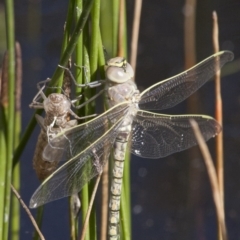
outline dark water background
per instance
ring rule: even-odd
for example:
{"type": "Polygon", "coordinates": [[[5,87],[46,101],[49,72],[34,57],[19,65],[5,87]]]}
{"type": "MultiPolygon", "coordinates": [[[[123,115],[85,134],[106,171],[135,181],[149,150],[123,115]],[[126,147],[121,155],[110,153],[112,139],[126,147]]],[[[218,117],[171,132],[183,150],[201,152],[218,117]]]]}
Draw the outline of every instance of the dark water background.
{"type": "MultiPolygon", "coordinates": [[[[190,150],[158,160],[143,159],[132,156],[131,167],[132,213],[133,240],[216,240],[216,216],[209,181],[204,164],[201,157],[191,158],[190,150]]],[[[37,82],[52,76],[58,62],[62,38],[62,31],[67,9],[67,1],[61,0],[54,0],[32,1],[20,0],[15,2],[16,22],[16,37],[22,46],[23,62],[23,93],[22,97],[23,117],[23,129],[25,129],[33,113],[28,107],[37,91],[36,86],[37,82]]],[[[143,2],[142,16],[141,20],[136,80],[139,87],[143,89],[159,81],[174,75],[184,70],[183,29],[184,17],[183,13],[184,1],[167,0],[169,1],[149,0],[143,2]]],[[[224,146],[225,168],[225,201],[227,226],[230,240],[240,239],[240,82],[240,72],[226,76],[222,80],[222,91],[224,115],[224,146]]],[[[231,0],[209,1],[200,0],[197,6],[197,39],[196,43],[198,61],[202,60],[212,54],[212,42],[211,35],[212,23],[211,10],[217,10],[219,16],[220,32],[220,50],[228,49],[234,51],[235,59],[239,59],[240,51],[240,2],[231,0]]],[[[69,239],[69,217],[67,213],[67,200],[63,199],[46,205],[43,224],[43,232],[47,240],[64,239],[69,239]]],[[[37,126],[21,158],[21,196],[27,204],[32,194],[39,184],[32,168],[32,159],[39,128],[37,126]]],[[[214,84],[212,80],[198,91],[200,98],[198,105],[200,114],[214,115],[214,84]]],[[[21,239],[31,239],[33,227],[24,211],[21,211],[21,239]]],[[[172,114],[184,114],[188,112],[186,101],[165,112],[172,114]]],[[[128,11],[129,33],[131,28],[133,1],[128,1],[128,11]]],[[[214,140],[210,140],[208,144],[213,151],[214,140]]]]}

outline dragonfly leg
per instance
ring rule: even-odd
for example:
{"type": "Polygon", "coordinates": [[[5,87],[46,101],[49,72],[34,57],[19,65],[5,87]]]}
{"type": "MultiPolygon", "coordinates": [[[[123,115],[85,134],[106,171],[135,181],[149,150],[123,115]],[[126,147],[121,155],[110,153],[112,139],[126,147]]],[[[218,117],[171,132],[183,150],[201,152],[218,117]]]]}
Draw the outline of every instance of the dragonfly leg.
{"type": "Polygon", "coordinates": [[[92,97],[83,103],[79,105],[77,105],[73,104],[77,101],[79,100],[77,98],[71,101],[73,107],[77,109],[80,109],[81,108],[95,99],[99,96],[104,92],[104,89],[101,90],[96,94],[92,97]]]}
{"type": "Polygon", "coordinates": [[[28,106],[31,108],[41,109],[43,108],[43,104],[38,100],[42,97],[43,100],[47,99],[46,95],[44,94],[43,90],[46,86],[46,83],[50,81],[52,79],[48,78],[46,80],[42,81],[37,84],[37,87],[39,90],[35,97],[33,98],[32,103],[28,106]],[[43,84],[43,86],[42,87],[39,85],[43,84]]]}
{"type": "MultiPolygon", "coordinates": [[[[99,80],[92,82],[88,81],[87,77],[86,76],[86,71],[88,70],[84,70],[84,74],[87,80],[87,83],[85,84],[81,84],[77,83],[77,82],[69,68],[59,65],[57,66],[61,68],[62,68],[69,73],[69,75],[74,83],[77,87],[87,87],[94,88],[102,85],[105,81],[106,80],[99,80]]],[[[74,65],[79,68],[83,68],[86,69],[86,67],[84,66],[77,66],[75,63],[74,65]]]]}
{"type": "Polygon", "coordinates": [[[48,82],[52,81],[51,80],[50,78],[45,79],[47,80],[39,81],[41,82],[37,83],[37,87],[39,90],[43,90],[48,82]],[[41,87],[41,84],[43,84],[43,87],[41,87]]]}
{"type": "Polygon", "coordinates": [[[97,116],[97,114],[87,115],[89,116],[80,117],[76,114],[70,109],[69,108],[69,113],[75,118],[80,120],[89,118],[97,116]]]}

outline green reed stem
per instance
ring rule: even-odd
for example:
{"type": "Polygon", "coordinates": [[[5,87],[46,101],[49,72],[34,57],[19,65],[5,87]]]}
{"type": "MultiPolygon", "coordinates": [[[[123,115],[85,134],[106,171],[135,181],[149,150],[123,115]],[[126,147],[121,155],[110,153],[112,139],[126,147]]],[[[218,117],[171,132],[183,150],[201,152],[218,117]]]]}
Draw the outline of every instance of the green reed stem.
{"type": "MultiPolygon", "coordinates": [[[[127,200],[126,191],[127,193],[126,185],[123,183],[122,189],[121,200],[120,214],[121,218],[122,233],[121,235],[124,240],[131,240],[131,232],[129,214],[127,211],[129,210],[129,204],[127,200]]],[[[128,171],[127,173],[124,165],[124,175],[128,175],[128,171]]],[[[125,160],[126,162],[126,159],[125,160]]]]}
{"type": "MultiPolygon", "coordinates": [[[[16,240],[20,239],[20,207],[18,199],[15,197],[12,198],[11,207],[11,238],[12,240],[16,240]]],[[[18,110],[16,111],[15,124],[15,142],[14,146],[17,146],[20,138],[21,126],[21,113],[20,108],[18,112],[18,110]]],[[[16,190],[19,191],[20,189],[20,162],[18,162],[18,164],[14,167],[13,172],[13,177],[12,182],[16,190]]]]}
{"type": "MultiPolygon", "coordinates": [[[[15,121],[14,142],[14,149],[18,146],[20,138],[21,130],[21,107],[22,85],[22,56],[20,44],[17,42],[15,47],[16,49],[16,76],[15,81],[16,85],[15,98],[15,121]]],[[[14,240],[18,240],[20,237],[20,205],[18,199],[15,197],[12,198],[11,207],[11,239],[14,240]]],[[[12,181],[15,188],[18,192],[20,189],[20,161],[15,167],[13,170],[13,176],[12,181]]]]}
{"type": "MultiPolygon", "coordinates": [[[[87,0],[89,1],[85,1],[85,5],[84,5],[82,13],[77,23],[72,36],[66,49],[61,57],[59,64],[62,66],[66,66],[67,63],[69,58],[70,58],[77,44],[78,40],[78,39],[84,28],[86,22],[90,13],[94,0],[87,0]]],[[[51,81],[50,86],[56,86],[58,81],[61,76],[63,72],[63,69],[59,67],[58,66],[54,73],[51,81]]]]}
{"type": "MultiPolygon", "coordinates": [[[[78,235],[79,228],[78,223],[78,217],[75,216],[72,210],[71,205],[71,199],[70,202],[70,218],[71,240],[73,240],[77,239],[78,235]]],[[[77,66],[82,66],[83,40],[82,42],[83,36],[83,32],[79,37],[76,45],[75,52],[76,53],[75,58],[75,62],[77,66]]],[[[74,5],[73,8],[72,15],[77,23],[80,18],[82,11],[83,5],[82,0],[76,0],[74,5]]],[[[81,68],[75,68],[76,74],[75,73],[75,78],[78,84],[82,84],[83,83],[83,79],[81,78],[83,77],[81,68]]],[[[76,94],[76,96],[80,95],[81,91],[81,88],[76,88],[74,94],[76,94]]],[[[84,115],[82,114],[83,109],[76,110],[78,115],[80,116],[84,115]]],[[[66,31],[68,31],[68,27],[66,24],[66,31]]],[[[69,23],[69,30],[71,26],[69,23]]],[[[81,204],[82,206],[82,202],[81,200],[81,204]]]]}
{"type": "MultiPolygon", "coordinates": [[[[121,201],[121,203],[123,207],[121,207],[122,211],[121,211],[123,231],[124,233],[124,239],[131,239],[131,198],[130,179],[130,168],[131,154],[129,151],[126,153],[124,166],[123,183],[123,187],[122,191],[123,193],[121,201]]],[[[122,47],[124,51],[123,51],[125,56],[123,57],[127,58],[127,33],[126,14],[126,9],[124,9],[124,16],[125,14],[124,23],[124,33],[122,41],[123,45],[122,47]]]]}
{"type": "MultiPolygon", "coordinates": [[[[85,68],[85,74],[84,74],[87,79],[84,78],[85,81],[89,81],[90,77],[90,72],[89,53],[89,34],[88,28],[86,28],[84,29],[83,38],[83,65],[85,68]]],[[[89,205],[90,197],[91,195],[88,184],[86,184],[83,189],[82,192],[82,223],[86,217],[89,205]]],[[[91,226],[90,224],[89,224],[86,231],[85,240],[91,240],[91,231],[94,231],[91,226]]],[[[84,92],[84,101],[90,98],[90,94],[89,90],[91,89],[86,89],[84,92]]],[[[85,115],[87,115],[92,114],[90,109],[89,106],[90,105],[86,105],[84,111],[85,109],[85,115]]]]}
{"type": "MultiPolygon", "coordinates": [[[[96,80],[96,76],[98,64],[98,48],[99,36],[98,32],[99,32],[100,11],[100,0],[95,0],[93,6],[91,13],[91,35],[90,56],[90,69],[91,81],[92,81],[96,80]]],[[[93,205],[89,221],[90,233],[91,240],[93,240],[97,239],[96,219],[95,206],[96,205],[93,205]]],[[[89,185],[89,191],[91,197],[95,185],[95,181],[91,181],[89,185]]],[[[87,112],[91,114],[95,113],[95,104],[91,103],[90,111],[87,112]]],[[[95,95],[96,91],[95,89],[89,89],[90,93],[90,97],[95,95]]]]}
{"type": "Polygon", "coordinates": [[[7,155],[6,170],[5,193],[4,206],[5,204],[4,213],[3,234],[1,239],[8,239],[9,227],[9,223],[11,196],[11,190],[12,168],[12,163],[13,159],[12,158],[14,147],[13,145],[14,141],[14,131],[15,125],[14,127],[15,113],[15,98],[14,94],[15,88],[15,37],[14,14],[14,7],[13,0],[5,0],[6,16],[7,45],[8,55],[8,107],[7,120],[8,118],[7,125],[7,155]]]}
{"type": "MultiPolygon", "coordinates": [[[[87,0],[80,18],[79,19],[76,26],[71,39],[67,47],[61,56],[61,58],[59,64],[62,66],[66,66],[68,60],[73,52],[75,47],[77,43],[78,38],[82,32],[83,29],[87,19],[88,19],[89,14],[94,0],[89,0],[88,2],[87,0]]],[[[19,145],[16,150],[14,154],[13,160],[13,164],[15,165],[19,159],[24,149],[24,148],[30,137],[36,124],[35,115],[36,114],[41,114],[42,110],[36,110],[29,123],[24,133],[19,145]]],[[[57,81],[59,81],[62,75],[63,71],[63,69],[59,67],[58,66],[54,73],[52,79],[50,86],[57,86],[57,81]]],[[[47,94],[49,93],[47,90],[47,94]]],[[[5,1],[8,2],[7,0],[5,1]]]]}
{"type": "Polygon", "coordinates": [[[0,204],[0,238],[3,239],[3,234],[4,214],[4,208],[5,190],[6,170],[7,160],[7,156],[6,129],[6,118],[5,114],[6,110],[2,104],[0,106],[0,152],[1,150],[0,159],[0,204]]]}

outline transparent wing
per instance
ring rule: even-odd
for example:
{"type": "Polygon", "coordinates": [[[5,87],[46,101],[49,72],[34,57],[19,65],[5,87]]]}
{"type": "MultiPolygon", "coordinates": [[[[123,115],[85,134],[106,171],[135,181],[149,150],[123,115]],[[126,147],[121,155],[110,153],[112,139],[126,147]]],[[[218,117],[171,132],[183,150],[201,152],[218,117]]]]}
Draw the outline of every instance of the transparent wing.
{"type": "Polygon", "coordinates": [[[125,102],[120,104],[109,110],[92,120],[84,124],[78,125],[78,126],[63,130],[62,132],[52,139],[44,149],[43,156],[49,156],[54,157],[52,153],[56,156],[62,156],[62,160],[66,160],[72,158],[81,152],[98,139],[102,137],[107,130],[115,123],[120,119],[124,117],[129,107],[129,103],[125,102]]]}
{"type": "Polygon", "coordinates": [[[202,115],[169,115],[155,114],[150,112],[144,111],[139,111],[135,117],[133,121],[132,128],[132,133],[131,152],[136,155],[141,157],[148,158],[159,158],[167,156],[173,153],[181,151],[189,148],[197,144],[193,131],[190,124],[189,119],[193,118],[198,124],[200,129],[203,136],[206,141],[213,137],[221,131],[221,127],[216,120],[208,116],[202,115]]]}
{"type": "Polygon", "coordinates": [[[95,176],[102,172],[103,167],[108,158],[113,144],[118,133],[118,128],[121,123],[121,119],[116,123],[97,140],[94,142],[86,149],[71,159],[59,168],[44,181],[34,193],[30,201],[30,208],[35,208],[44,204],[79,192],[86,183],[95,176]]]}
{"type": "Polygon", "coordinates": [[[51,147],[51,145],[47,144],[47,145],[44,149],[42,153],[43,159],[48,162],[52,162],[64,160],[65,156],[63,155],[66,154],[66,150],[63,145],[64,141],[61,142],[60,141],[58,147],[51,147]]]}
{"type": "Polygon", "coordinates": [[[227,62],[231,61],[234,56],[232,52],[226,51],[222,51],[211,56],[196,65],[188,70],[170,78],[160,82],[152,86],[141,93],[141,99],[139,103],[140,109],[147,110],[160,110],[169,108],[174,106],[184,100],[197,90],[211,78],[215,73],[218,70],[227,62]]]}

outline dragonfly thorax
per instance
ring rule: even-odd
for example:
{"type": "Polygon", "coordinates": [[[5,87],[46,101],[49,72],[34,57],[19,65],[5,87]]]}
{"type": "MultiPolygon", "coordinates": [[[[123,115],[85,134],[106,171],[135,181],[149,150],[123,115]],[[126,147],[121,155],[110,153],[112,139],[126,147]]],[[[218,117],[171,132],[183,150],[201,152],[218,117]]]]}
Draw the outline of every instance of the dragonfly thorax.
{"type": "Polygon", "coordinates": [[[140,94],[135,83],[130,79],[129,80],[123,83],[116,84],[111,82],[107,82],[106,86],[106,90],[107,94],[109,107],[112,107],[119,103],[127,101],[131,102],[134,101],[135,103],[135,96],[140,94]]]}

